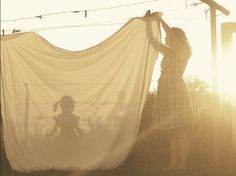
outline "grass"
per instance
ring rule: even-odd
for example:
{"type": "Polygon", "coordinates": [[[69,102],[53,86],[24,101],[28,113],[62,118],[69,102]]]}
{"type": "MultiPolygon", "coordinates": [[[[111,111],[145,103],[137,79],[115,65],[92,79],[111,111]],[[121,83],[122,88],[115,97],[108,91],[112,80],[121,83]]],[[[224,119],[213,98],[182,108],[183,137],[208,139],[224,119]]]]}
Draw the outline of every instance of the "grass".
{"type": "MultiPolygon", "coordinates": [[[[136,144],[129,156],[127,160],[119,167],[115,169],[105,171],[99,170],[87,172],[79,171],[58,171],[50,170],[38,172],[27,173],[23,173],[17,172],[12,170],[6,158],[3,149],[1,155],[1,176],[156,176],[160,175],[162,169],[166,167],[168,163],[169,155],[167,138],[166,134],[160,131],[153,131],[144,138],[138,137],[136,144]]],[[[232,166],[232,164],[236,164],[236,160],[229,156],[230,155],[225,153],[221,157],[221,164],[219,168],[214,168],[212,164],[213,158],[213,126],[210,119],[206,120],[206,119],[200,122],[191,130],[192,151],[190,155],[189,161],[188,165],[189,165],[190,172],[187,176],[233,176],[236,172],[235,167],[230,167],[230,162],[232,166]],[[231,158],[231,161],[228,159],[231,158]]],[[[142,120],[140,128],[139,135],[140,137],[144,133],[150,128],[150,119],[147,117],[142,120]]],[[[225,150],[222,146],[221,150],[224,151],[225,150]]],[[[145,111],[149,111],[146,108],[145,111]]]]}
{"type": "MultiPolygon", "coordinates": [[[[220,114],[216,106],[215,99],[207,90],[207,86],[200,81],[195,79],[195,80],[188,82],[190,92],[193,102],[196,119],[196,123],[192,128],[190,134],[192,145],[191,151],[188,164],[189,170],[188,176],[236,176],[236,153],[232,153],[232,118],[236,118],[231,113],[236,110],[225,103],[220,114]],[[216,131],[218,134],[219,147],[220,155],[218,168],[213,164],[214,158],[214,138],[216,131]],[[215,130],[215,122],[217,122],[217,130],[215,130]]],[[[6,158],[3,147],[1,147],[1,165],[0,176],[159,176],[162,171],[168,164],[169,156],[167,136],[164,132],[158,131],[151,131],[152,111],[154,94],[149,94],[144,110],[142,120],[140,125],[139,134],[135,145],[127,160],[119,167],[112,170],[99,170],[87,172],[79,171],[60,171],[50,170],[38,172],[26,173],[20,173],[12,170],[6,158]]]]}

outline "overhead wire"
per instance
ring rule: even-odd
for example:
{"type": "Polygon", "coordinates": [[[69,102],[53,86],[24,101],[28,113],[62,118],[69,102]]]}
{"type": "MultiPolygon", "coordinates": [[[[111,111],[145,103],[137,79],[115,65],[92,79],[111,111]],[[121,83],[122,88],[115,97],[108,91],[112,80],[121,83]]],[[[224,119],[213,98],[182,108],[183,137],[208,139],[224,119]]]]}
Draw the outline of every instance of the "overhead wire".
{"type": "MultiPolygon", "coordinates": [[[[129,18],[121,18],[121,19],[109,20],[96,22],[84,24],[74,25],[61,26],[57,26],[41,28],[29,29],[21,30],[21,32],[39,31],[52,30],[64,28],[68,28],[83,27],[90,27],[105,26],[112,25],[125,24],[123,23],[129,20],[131,19],[129,18]],[[120,21],[121,21],[122,20],[122,22],[117,22],[120,21]],[[125,19],[126,21],[124,21],[125,19]]],[[[4,30],[7,31],[13,31],[11,30],[4,30]]]]}
{"type": "Polygon", "coordinates": [[[148,0],[150,1],[145,1],[134,3],[123,5],[108,7],[103,8],[91,9],[87,11],[95,11],[106,10],[116,8],[118,8],[130,6],[137,5],[145,3],[156,2],[161,0],[148,0]]]}
{"type": "MultiPolygon", "coordinates": [[[[93,23],[85,24],[75,25],[59,26],[48,27],[42,28],[28,29],[20,30],[16,31],[16,29],[13,29],[17,32],[36,32],[52,30],[62,29],[66,28],[70,28],[87,27],[93,27],[106,26],[115,25],[119,25],[123,24],[129,20],[131,18],[126,18],[126,21],[118,22],[114,22],[117,20],[110,20],[110,23],[97,22],[93,23]]],[[[202,20],[206,18],[202,17],[193,17],[191,18],[168,18],[165,20],[170,21],[182,21],[184,20],[188,21],[197,20],[202,20]]],[[[4,30],[7,32],[11,32],[13,30],[4,30]]]]}
{"type": "Polygon", "coordinates": [[[149,1],[144,1],[133,3],[121,5],[107,7],[91,9],[78,10],[70,11],[55,12],[53,13],[44,14],[36,16],[26,17],[19,18],[7,20],[1,20],[1,22],[9,22],[23,20],[38,18],[42,19],[43,17],[48,16],[63,14],[72,13],[76,13],[90,11],[99,11],[111,9],[125,7],[137,5],[147,3],[156,2],[161,0],[147,0],[149,1]]]}
{"type": "Polygon", "coordinates": [[[124,22],[119,22],[121,23],[116,22],[118,23],[112,23],[96,24],[92,24],[78,25],[74,25],[62,26],[48,27],[44,28],[40,28],[28,30],[22,30],[20,31],[25,32],[29,31],[28,32],[32,31],[37,32],[43,31],[47,30],[46,31],[50,30],[54,30],[66,28],[70,28],[85,27],[91,27],[106,26],[113,25],[124,24],[124,22]]]}
{"type": "Polygon", "coordinates": [[[168,13],[180,10],[187,9],[183,6],[181,7],[180,7],[172,9],[167,10],[162,12],[163,13],[168,13]]]}
{"type": "MultiPolygon", "coordinates": [[[[89,9],[85,10],[78,10],[68,11],[56,12],[44,14],[36,15],[37,16],[25,17],[18,18],[7,20],[0,20],[2,22],[10,22],[22,20],[25,20],[37,18],[42,19],[43,17],[57,15],[71,13],[75,13],[91,11],[98,11],[111,9],[125,7],[137,5],[145,3],[157,2],[161,0],[147,0],[149,1],[144,1],[133,3],[121,5],[115,6],[106,7],[102,8],[89,9]]],[[[173,9],[171,9],[163,12],[168,13],[173,11],[180,10],[186,8],[186,3],[184,7],[180,7],[173,9]]],[[[202,4],[202,2],[198,2],[200,3],[194,3],[187,6],[196,6],[200,4],[202,4]]]]}
{"type": "MultiPolygon", "coordinates": [[[[35,32],[39,31],[54,30],[66,28],[86,27],[94,27],[103,26],[116,25],[123,24],[132,18],[134,17],[129,17],[131,18],[126,18],[111,20],[96,22],[85,24],[74,25],[62,26],[56,26],[41,28],[30,29],[18,30],[14,29],[13,31],[11,30],[3,30],[8,32],[12,31],[14,34],[14,30],[16,32],[30,32],[35,31],[35,32]],[[118,22],[116,21],[121,21],[122,19],[122,22],[118,22]]],[[[135,5],[149,2],[160,1],[158,0],[152,0],[148,1],[145,1],[129,4],[117,6],[116,6],[101,8],[87,10],[89,11],[93,11],[104,10],[109,9],[122,7],[135,5]]],[[[190,18],[170,18],[165,20],[187,20],[189,21],[197,19],[206,19],[202,17],[194,17],[190,18]]],[[[176,8],[167,10],[162,12],[164,14],[180,10],[186,9],[186,7],[182,7],[184,6],[176,8]]],[[[72,12],[76,13],[81,11],[63,11],[65,12],[61,12],[45,14],[42,16],[47,16],[72,12]]],[[[26,17],[28,18],[23,18],[13,19],[16,20],[25,19],[36,18],[34,17],[26,17]]],[[[197,3],[199,4],[193,3],[195,4],[191,4],[188,6],[196,6],[203,3],[197,3]]]]}

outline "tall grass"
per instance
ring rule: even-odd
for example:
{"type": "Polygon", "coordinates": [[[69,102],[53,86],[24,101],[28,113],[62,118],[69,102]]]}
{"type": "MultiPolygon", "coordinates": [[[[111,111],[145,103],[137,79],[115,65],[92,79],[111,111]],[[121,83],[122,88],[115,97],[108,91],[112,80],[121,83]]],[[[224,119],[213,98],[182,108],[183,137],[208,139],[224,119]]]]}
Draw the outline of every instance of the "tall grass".
{"type": "MultiPolygon", "coordinates": [[[[188,165],[189,169],[194,173],[203,176],[210,176],[215,174],[211,171],[216,171],[218,175],[236,175],[235,167],[232,166],[236,163],[235,155],[232,151],[232,118],[234,118],[232,114],[236,111],[231,105],[222,100],[221,105],[219,106],[217,97],[212,94],[208,85],[197,78],[190,78],[186,80],[193,103],[195,119],[195,123],[192,127],[190,133],[192,147],[188,165]],[[220,149],[220,161],[219,170],[213,167],[214,153],[214,138],[216,133],[215,129],[217,129],[220,149]],[[216,122],[218,123],[217,128],[216,127],[216,122]]],[[[167,135],[162,131],[153,130],[152,125],[153,111],[156,92],[153,92],[148,95],[144,109],[138,136],[134,147],[127,160],[119,167],[110,171],[100,171],[84,172],[80,171],[76,172],[70,172],[48,171],[29,173],[20,173],[13,171],[10,167],[5,155],[2,140],[2,129],[1,132],[1,176],[13,176],[17,175],[24,176],[34,176],[38,175],[43,176],[47,175],[50,176],[63,175],[74,176],[78,175],[83,176],[127,176],[138,176],[157,175],[168,164],[169,158],[167,135]]]]}

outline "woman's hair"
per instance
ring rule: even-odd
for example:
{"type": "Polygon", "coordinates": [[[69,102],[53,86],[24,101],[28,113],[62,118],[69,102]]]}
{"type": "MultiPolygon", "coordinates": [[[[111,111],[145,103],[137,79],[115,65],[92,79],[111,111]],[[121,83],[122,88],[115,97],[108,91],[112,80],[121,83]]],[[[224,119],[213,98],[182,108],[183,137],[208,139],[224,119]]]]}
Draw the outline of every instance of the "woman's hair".
{"type": "Polygon", "coordinates": [[[191,46],[189,44],[188,40],[184,31],[180,28],[176,27],[172,27],[169,32],[170,32],[175,36],[177,40],[176,41],[178,42],[177,45],[181,46],[179,47],[181,51],[181,53],[184,57],[188,59],[191,56],[192,52],[191,46]]]}

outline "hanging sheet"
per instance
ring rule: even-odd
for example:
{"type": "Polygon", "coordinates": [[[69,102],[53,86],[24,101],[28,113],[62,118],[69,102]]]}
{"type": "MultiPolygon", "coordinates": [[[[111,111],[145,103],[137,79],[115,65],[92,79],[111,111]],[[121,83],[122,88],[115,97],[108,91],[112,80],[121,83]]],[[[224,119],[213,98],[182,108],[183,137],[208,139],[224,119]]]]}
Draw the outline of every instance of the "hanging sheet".
{"type": "Polygon", "coordinates": [[[30,171],[48,169],[110,169],[116,167],[126,159],[135,141],[139,127],[140,121],[154,66],[158,51],[154,49],[150,43],[146,30],[147,22],[151,23],[153,34],[159,41],[159,26],[153,18],[133,18],[116,33],[98,45],[83,51],[69,51],[54,46],[35,33],[23,33],[1,36],[1,111],[4,129],[4,144],[8,160],[12,168],[19,171],[30,171]]]}

